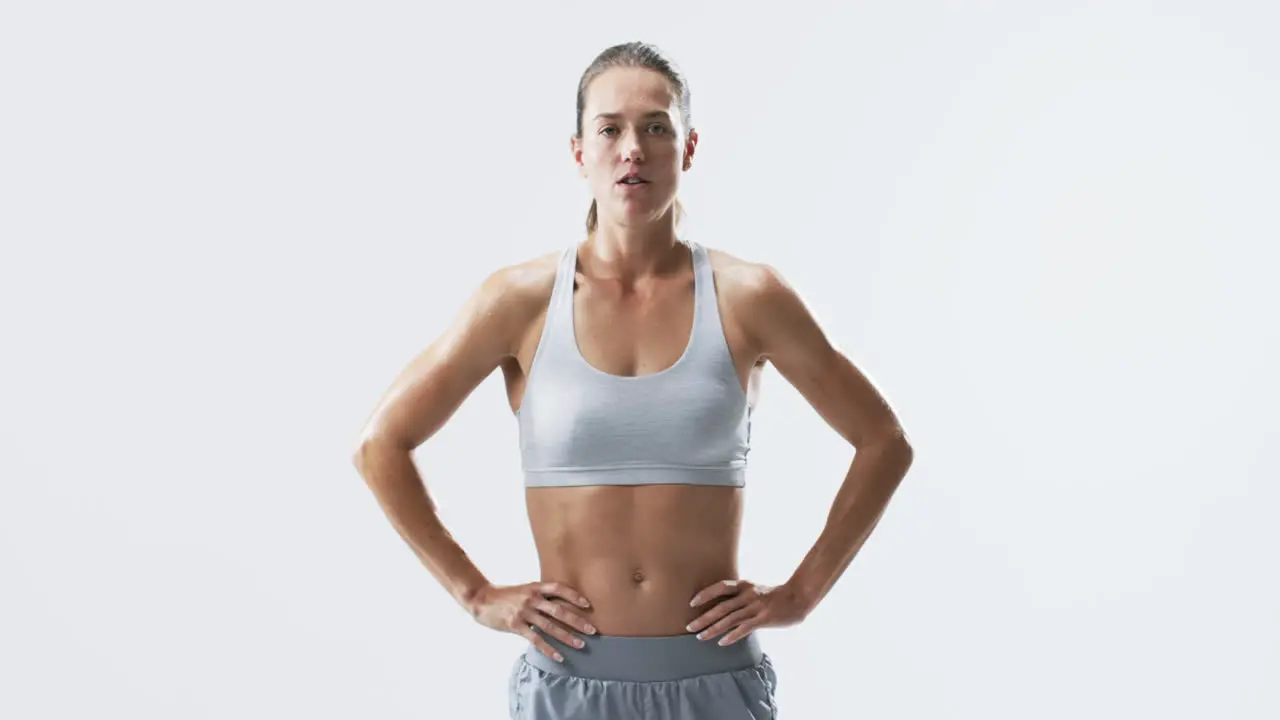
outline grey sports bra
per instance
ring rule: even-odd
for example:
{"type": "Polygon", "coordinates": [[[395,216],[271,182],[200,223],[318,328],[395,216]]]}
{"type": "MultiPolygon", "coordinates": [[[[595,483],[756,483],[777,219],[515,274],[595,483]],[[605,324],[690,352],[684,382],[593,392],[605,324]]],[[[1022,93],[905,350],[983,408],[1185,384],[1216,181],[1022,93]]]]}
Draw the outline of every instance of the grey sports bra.
{"type": "Polygon", "coordinates": [[[736,372],[721,325],[711,266],[705,248],[695,242],[683,241],[691,250],[695,277],[694,320],[685,352],[670,368],[638,376],[619,376],[596,369],[579,354],[572,313],[578,245],[567,248],[559,264],[544,326],[517,415],[524,484],[530,487],[561,486],[673,484],[743,486],[749,449],[751,409],[736,372]]]}

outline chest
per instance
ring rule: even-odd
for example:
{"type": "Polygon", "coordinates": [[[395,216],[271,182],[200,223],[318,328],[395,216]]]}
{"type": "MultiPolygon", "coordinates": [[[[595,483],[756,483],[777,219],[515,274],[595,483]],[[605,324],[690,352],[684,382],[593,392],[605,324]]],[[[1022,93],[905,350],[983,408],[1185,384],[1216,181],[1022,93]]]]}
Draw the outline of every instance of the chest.
{"type": "Polygon", "coordinates": [[[638,376],[659,372],[674,365],[686,351],[693,331],[696,308],[695,279],[690,275],[659,279],[629,287],[612,280],[584,280],[579,276],[573,295],[573,329],[578,351],[587,362],[602,372],[623,376],[638,376]]]}

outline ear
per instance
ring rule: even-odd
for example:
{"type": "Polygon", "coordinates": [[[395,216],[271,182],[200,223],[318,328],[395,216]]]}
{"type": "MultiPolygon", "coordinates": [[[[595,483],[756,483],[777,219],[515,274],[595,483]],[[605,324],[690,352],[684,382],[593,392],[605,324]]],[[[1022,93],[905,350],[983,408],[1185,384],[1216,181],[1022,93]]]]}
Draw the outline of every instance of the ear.
{"type": "Polygon", "coordinates": [[[571,152],[573,161],[577,167],[578,173],[581,177],[586,177],[586,171],[582,157],[582,143],[580,138],[576,136],[571,136],[570,139],[571,152]]]}
{"type": "Polygon", "coordinates": [[[688,171],[691,167],[692,163],[698,141],[698,135],[697,130],[690,128],[685,144],[685,148],[683,162],[683,170],[688,171]]]}

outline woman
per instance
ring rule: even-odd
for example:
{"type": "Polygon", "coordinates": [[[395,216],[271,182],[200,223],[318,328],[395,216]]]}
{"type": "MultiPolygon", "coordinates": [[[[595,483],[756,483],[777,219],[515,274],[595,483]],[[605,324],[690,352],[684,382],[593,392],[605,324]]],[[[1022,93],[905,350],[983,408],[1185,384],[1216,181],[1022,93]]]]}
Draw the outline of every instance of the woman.
{"type": "Polygon", "coordinates": [[[772,269],[681,239],[676,234],[679,177],[692,166],[698,138],[690,123],[688,87],[680,73],[650,45],[633,43],[609,48],[590,65],[579,82],[573,159],[594,193],[585,239],[567,249],[496,271],[483,282],[448,330],[405,369],[380,402],[363,433],[354,461],[392,523],[438,581],[481,625],[523,636],[530,643],[510,675],[511,718],[559,720],[770,718],[775,716],[775,671],[752,631],[798,623],[822,600],[864,542],[912,461],[912,450],[896,417],[866,378],[830,344],[793,290],[772,269]],[[824,530],[790,579],[767,587],[738,577],[736,557],[751,416],[764,363],[770,362],[857,451],[824,530]],[[438,519],[411,457],[495,368],[501,368],[519,427],[527,506],[542,570],[539,582],[495,587],[471,562],[438,519]]]}

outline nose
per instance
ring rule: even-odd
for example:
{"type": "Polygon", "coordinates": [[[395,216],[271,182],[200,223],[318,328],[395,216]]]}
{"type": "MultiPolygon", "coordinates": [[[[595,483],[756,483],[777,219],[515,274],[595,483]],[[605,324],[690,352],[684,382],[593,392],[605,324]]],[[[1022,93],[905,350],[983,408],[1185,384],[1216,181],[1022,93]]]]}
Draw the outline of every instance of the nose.
{"type": "Polygon", "coordinates": [[[623,160],[634,163],[639,162],[643,160],[643,151],[637,135],[633,133],[627,133],[624,138],[619,147],[623,160]]]}

